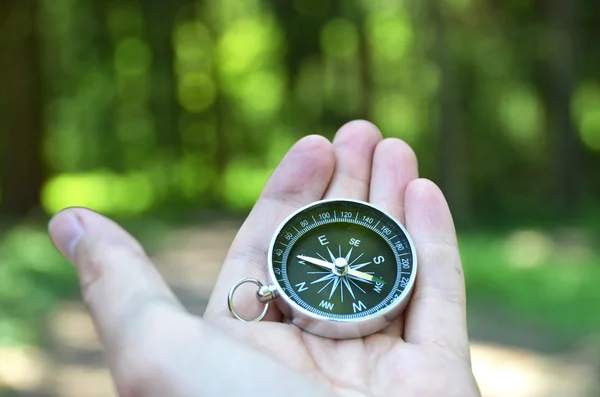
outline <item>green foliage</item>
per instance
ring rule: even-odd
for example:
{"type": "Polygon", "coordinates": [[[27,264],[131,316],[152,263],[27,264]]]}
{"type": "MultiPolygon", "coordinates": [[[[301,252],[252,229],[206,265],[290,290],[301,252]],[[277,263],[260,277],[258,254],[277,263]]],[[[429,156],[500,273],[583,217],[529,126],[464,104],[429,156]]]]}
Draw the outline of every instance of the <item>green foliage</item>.
{"type": "MultiPolygon", "coordinates": [[[[586,244],[555,235],[559,223],[578,211],[597,209],[600,186],[596,171],[600,165],[600,89],[595,57],[597,30],[591,1],[576,11],[568,1],[549,3],[545,8],[532,1],[497,2],[410,0],[291,0],[103,1],[41,0],[37,16],[39,38],[28,53],[40,54],[36,75],[4,72],[31,63],[28,58],[0,64],[0,77],[17,75],[24,79],[14,93],[1,94],[0,111],[17,102],[21,125],[6,124],[7,137],[0,143],[5,176],[35,167],[31,159],[41,156],[38,187],[28,173],[16,175],[17,184],[2,187],[2,203],[27,197],[49,215],[66,206],[87,206],[104,213],[140,221],[155,213],[167,212],[185,218],[191,209],[249,210],[271,172],[289,148],[301,137],[316,133],[332,138],[337,128],[353,118],[373,120],[386,137],[404,138],[418,154],[421,175],[438,180],[456,212],[456,222],[474,227],[461,236],[471,298],[499,304],[561,332],[600,330],[598,319],[589,315],[600,298],[594,285],[600,282],[598,248],[589,241],[600,234],[598,213],[575,223],[586,244]],[[37,117],[44,126],[43,134],[29,134],[21,128],[37,117]],[[34,109],[12,98],[31,88],[34,109]],[[537,231],[511,232],[524,228],[525,221],[540,227],[537,231]],[[563,28],[559,16],[572,23],[563,28]],[[32,82],[40,80],[35,93],[32,82]]],[[[38,336],[35,323],[57,300],[76,291],[73,273],[51,246],[42,227],[17,226],[0,237],[0,342],[33,342],[38,336]]],[[[25,46],[18,22],[0,26],[0,50],[6,42],[25,46]]],[[[153,225],[145,229],[159,234],[163,226],[153,225]]]]}
{"type": "Polygon", "coordinates": [[[76,290],[76,279],[74,270],[53,247],[45,230],[36,226],[28,226],[24,225],[15,227],[5,234],[0,244],[0,311],[0,344],[26,344],[39,343],[43,333],[42,329],[44,317],[52,309],[59,299],[72,296],[76,290]]]}

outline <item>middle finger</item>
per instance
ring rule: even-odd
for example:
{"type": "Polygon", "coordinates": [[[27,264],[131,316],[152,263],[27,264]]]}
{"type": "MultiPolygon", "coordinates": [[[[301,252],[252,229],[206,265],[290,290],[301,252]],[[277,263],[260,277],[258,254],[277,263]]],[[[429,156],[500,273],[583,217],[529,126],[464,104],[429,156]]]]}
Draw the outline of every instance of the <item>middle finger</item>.
{"type": "Polygon", "coordinates": [[[336,166],[332,181],[326,193],[325,198],[345,198],[368,201],[373,155],[376,146],[382,139],[381,133],[373,124],[360,120],[347,123],[341,127],[334,139],[333,143],[336,160],[336,166]]]}

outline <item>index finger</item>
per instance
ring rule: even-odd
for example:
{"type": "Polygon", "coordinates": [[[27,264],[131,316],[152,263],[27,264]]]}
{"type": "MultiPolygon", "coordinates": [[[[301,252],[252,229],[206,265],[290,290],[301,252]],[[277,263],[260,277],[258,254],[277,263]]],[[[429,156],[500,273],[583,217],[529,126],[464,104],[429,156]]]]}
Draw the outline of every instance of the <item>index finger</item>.
{"type": "MultiPolygon", "coordinates": [[[[265,282],[267,274],[267,253],[271,239],[280,223],[295,210],[322,198],[331,180],[335,164],[335,159],[331,143],[325,138],[318,136],[309,136],[302,139],[290,150],[270,177],[260,197],[238,233],[230,249],[215,286],[204,318],[211,319],[217,317],[230,316],[226,298],[231,287],[242,278],[250,277],[265,282]]],[[[234,305],[243,317],[257,316],[262,310],[250,289],[241,289],[236,292],[234,305]]],[[[267,315],[266,320],[277,320],[279,315],[274,309],[267,315]]]]}

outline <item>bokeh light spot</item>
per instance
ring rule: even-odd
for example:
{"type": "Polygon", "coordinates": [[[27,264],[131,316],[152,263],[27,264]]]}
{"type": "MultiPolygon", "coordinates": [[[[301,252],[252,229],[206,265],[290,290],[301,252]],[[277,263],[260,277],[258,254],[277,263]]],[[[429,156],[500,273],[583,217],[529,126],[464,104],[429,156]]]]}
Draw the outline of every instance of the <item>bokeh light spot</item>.
{"type": "Polygon", "coordinates": [[[262,118],[270,116],[280,108],[283,98],[284,92],[283,79],[274,72],[268,71],[262,71],[250,74],[243,84],[242,93],[246,112],[248,118],[262,118]]]}
{"type": "Polygon", "coordinates": [[[132,172],[128,174],[121,175],[105,171],[97,171],[88,173],[74,174],[64,174],[58,175],[48,181],[44,187],[42,195],[42,203],[46,211],[54,213],[66,207],[77,206],[87,207],[108,214],[135,214],[143,212],[150,208],[154,201],[153,186],[149,176],[145,174],[132,172]]]}
{"type": "Polygon", "coordinates": [[[219,58],[220,64],[223,70],[226,74],[235,75],[243,73],[253,68],[256,68],[261,60],[269,61],[265,55],[274,51],[279,44],[279,32],[273,28],[272,24],[259,19],[253,19],[249,20],[241,20],[232,24],[222,37],[218,44],[219,58]]]}
{"type": "Polygon", "coordinates": [[[576,90],[573,101],[573,111],[575,120],[583,143],[589,148],[600,152],[600,86],[596,83],[584,83],[576,90]]]}
{"type": "Polygon", "coordinates": [[[523,268],[529,268],[538,266],[544,264],[548,259],[552,253],[553,243],[551,239],[546,234],[532,230],[518,230],[507,236],[505,243],[505,254],[508,261],[512,266],[523,268]]]}
{"type": "Polygon", "coordinates": [[[139,39],[134,37],[130,37],[120,41],[117,46],[115,52],[115,57],[114,61],[116,72],[127,75],[140,75],[146,73],[150,67],[151,57],[151,52],[146,43],[139,39]]]}
{"type": "Polygon", "coordinates": [[[108,6],[107,19],[107,24],[108,30],[113,37],[118,39],[119,38],[132,35],[133,36],[141,36],[144,29],[144,22],[141,9],[133,4],[124,2],[113,2],[109,8],[108,6]]]}
{"type": "Polygon", "coordinates": [[[343,19],[334,19],[327,23],[324,27],[321,33],[321,46],[325,54],[333,57],[344,58],[350,57],[356,54],[358,45],[358,34],[355,25],[350,21],[343,19]]]}
{"type": "Polygon", "coordinates": [[[373,118],[376,125],[388,135],[400,137],[410,143],[415,140],[419,126],[417,110],[412,102],[400,94],[381,94],[376,101],[373,110],[373,118]]]}
{"type": "Polygon", "coordinates": [[[374,58],[382,60],[395,61],[402,59],[406,55],[413,40],[413,33],[408,18],[404,12],[391,13],[383,12],[374,12],[368,16],[367,25],[370,36],[370,43],[374,58]]]}
{"type": "Polygon", "coordinates": [[[504,89],[499,98],[499,105],[500,119],[510,137],[517,143],[525,144],[538,142],[540,136],[543,117],[543,109],[539,98],[531,88],[524,85],[510,85],[504,89]]]}
{"type": "Polygon", "coordinates": [[[214,101],[216,94],[216,88],[212,79],[205,73],[199,72],[201,73],[189,73],[181,76],[178,88],[178,97],[180,105],[186,110],[193,113],[200,112],[209,108],[214,101]]]}

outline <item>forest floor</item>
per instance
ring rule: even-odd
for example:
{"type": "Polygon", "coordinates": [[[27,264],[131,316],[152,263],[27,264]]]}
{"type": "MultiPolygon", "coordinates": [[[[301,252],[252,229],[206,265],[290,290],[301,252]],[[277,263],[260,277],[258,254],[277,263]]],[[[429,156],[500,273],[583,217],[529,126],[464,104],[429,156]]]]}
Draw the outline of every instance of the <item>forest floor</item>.
{"type": "MultiPolygon", "coordinates": [[[[558,343],[551,332],[522,320],[516,320],[501,310],[471,302],[469,312],[469,326],[472,343],[472,361],[474,370],[484,397],[600,397],[599,375],[600,371],[600,350],[597,343],[587,340],[572,341],[568,346],[558,343]]],[[[21,397],[108,397],[115,396],[106,365],[91,323],[80,300],[63,300],[49,316],[46,326],[44,348],[0,347],[0,396],[21,397]]],[[[209,225],[183,228],[170,232],[162,243],[162,248],[152,254],[155,264],[187,308],[194,313],[201,314],[204,310],[227,250],[240,224],[238,221],[220,221],[209,225]]]]}

